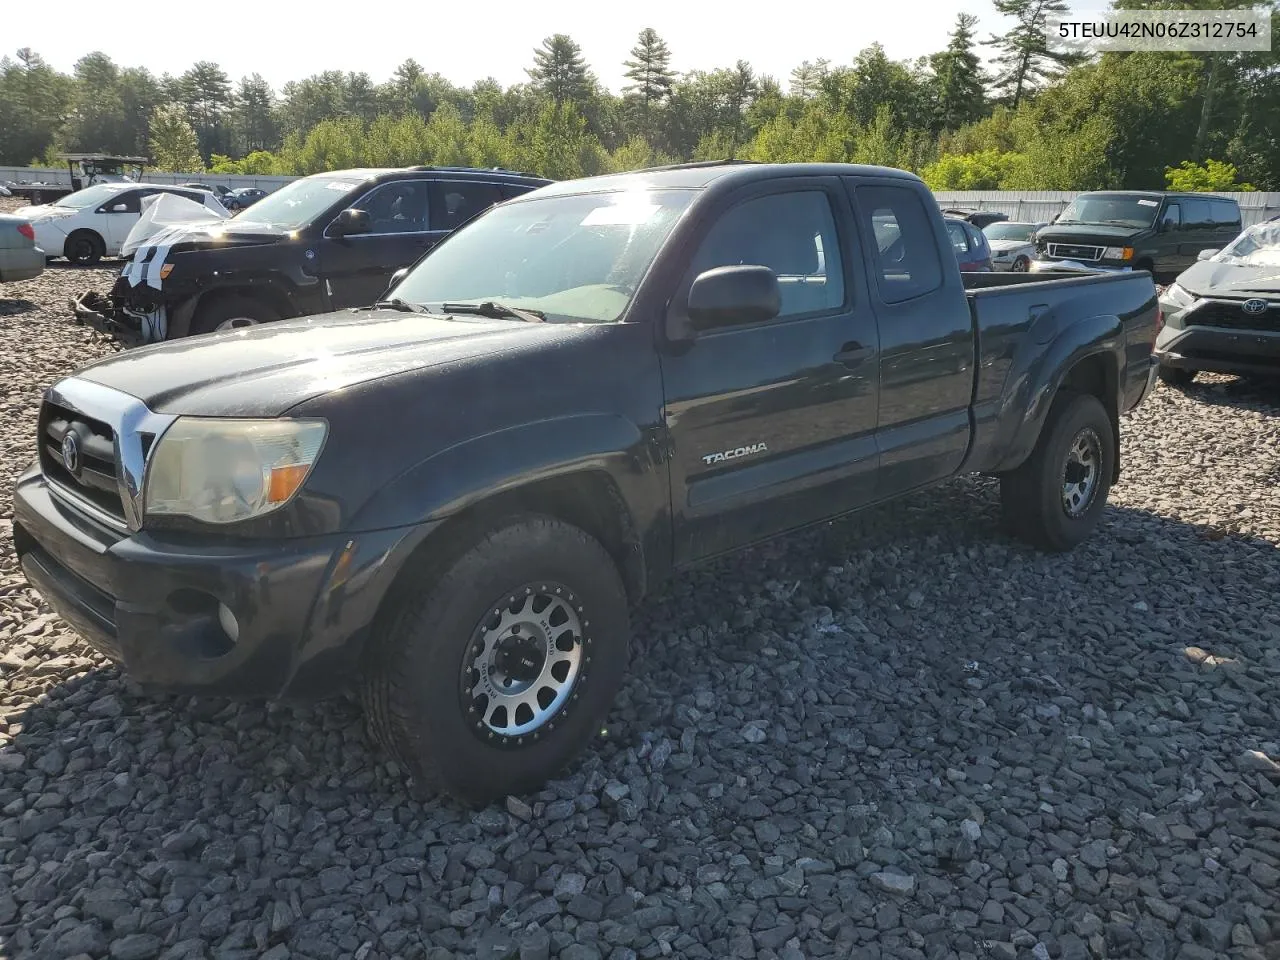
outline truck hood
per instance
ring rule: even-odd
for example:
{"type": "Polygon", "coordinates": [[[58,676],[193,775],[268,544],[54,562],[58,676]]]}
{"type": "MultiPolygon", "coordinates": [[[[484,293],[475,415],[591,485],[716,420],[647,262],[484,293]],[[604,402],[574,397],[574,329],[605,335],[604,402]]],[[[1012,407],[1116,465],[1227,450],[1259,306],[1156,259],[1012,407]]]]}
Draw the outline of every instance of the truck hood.
{"type": "Polygon", "coordinates": [[[1240,264],[1229,262],[1201,261],[1194,264],[1177,277],[1177,283],[1187,291],[1201,297],[1215,297],[1236,298],[1253,293],[1264,294],[1280,294],[1280,266],[1268,265],[1240,264]]]}
{"type": "Polygon", "coordinates": [[[332,391],[484,354],[536,345],[575,336],[576,325],[486,319],[469,316],[447,317],[382,310],[350,310],[156,344],[129,350],[81,368],[73,375],[135,396],[157,413],[202,416],[279,416],[296,405],[332,391]]]}
{"type": "Polygon", "coordinates": [[[1038,243],[1093,244],[1106,246],[1113,245],[1122,245],[1121,242],[1135,237],[1148,229],[1122,225],[1104,224],[1053,224],[1040,230],[1037,235],[1038,243]]]}

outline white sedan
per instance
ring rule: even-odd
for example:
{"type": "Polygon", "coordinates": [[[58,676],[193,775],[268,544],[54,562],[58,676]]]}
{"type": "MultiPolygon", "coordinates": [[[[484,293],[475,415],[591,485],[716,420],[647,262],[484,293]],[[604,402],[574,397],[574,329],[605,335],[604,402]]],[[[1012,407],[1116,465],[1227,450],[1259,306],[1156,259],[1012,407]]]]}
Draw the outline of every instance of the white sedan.
{"type": "Polygon", "coordinates": [[[991,248],[993,268],[998,271],[1026,272],[1035,251],[1034,237],[1038,230],[1048,225],[1047,222],[1025,222],[1005,220],[994,222],[982,229],[991,248]]]}
{"type": "Polygon", "coordinates": [[[14,213],[30,222],[35,230],[37,245],[51,258],[62,256],[76,264],[93,264],[105,256],[119,256],[121,246],[141,215],[143,198],[159,193],[172,193],[202,204],[210,209],[211,217],[225,217],[229,214],[211,192],[162,184],[100,183],[70,194],[50,204],[23,207],[14,213]]]}

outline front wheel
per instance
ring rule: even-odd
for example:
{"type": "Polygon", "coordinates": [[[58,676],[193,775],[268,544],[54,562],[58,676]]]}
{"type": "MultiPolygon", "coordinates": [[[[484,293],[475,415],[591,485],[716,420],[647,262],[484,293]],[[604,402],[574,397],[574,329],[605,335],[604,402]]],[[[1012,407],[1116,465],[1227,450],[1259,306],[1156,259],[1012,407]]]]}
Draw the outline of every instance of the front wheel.
{"type": "Polygon", "coordinates": [[[101,237],[91,230],[83,229],[74,231],[68,236],[64,244],[64,256],[69,262],[79,265],[93,265],[99,262],[105,254],[105,244],[101,237]]]}
{"type": "Polygon", "coordinates": [[[535,789],[565,766],[601,728],[627,667],[630,629],[626,591],[608,551],[584,531],[554,518],[536,516],[511,519],[478,540],[421,591],[406,591],[372,640],[366,660],[361,694],[372,735],[406,768],[418,791],[445,793],[475,806],[535,789]]]}
{"type": "Polygon", "coordinates": [[[1016,258],[1011,266],[1011,270],[1014,272],[1027,272],[1029,269],[1029,259],[1025,256],[1020,256],[1016,258]]]}
{"type": "Polygon", "coordinates": [[[1106,504],[1115,465],[1115,438],[1112,423],[1102,403],[1092,395],[1063,391],[1056,398],[1032,455],[1016,469],[1001,475],[1001,501],[1006,524],[1015,535],[1044,550],[1059,552],[1069,550],[1087,538],[1097,526],[1106,504]]]}
{"type": "Polygon", "coordinates": [[[190,333],[196,335],[244,328],[279,319],[278,313],[268,305],[259,300],[244,295],[222,296],[222,297],[200,308],[192,322],[190,333]]]}

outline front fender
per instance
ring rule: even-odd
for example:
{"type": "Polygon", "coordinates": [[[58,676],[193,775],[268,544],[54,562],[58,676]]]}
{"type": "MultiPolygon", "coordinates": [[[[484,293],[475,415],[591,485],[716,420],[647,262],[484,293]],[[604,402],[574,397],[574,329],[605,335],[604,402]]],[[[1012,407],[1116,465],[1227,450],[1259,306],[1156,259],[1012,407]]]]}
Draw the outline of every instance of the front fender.
{"type": "Polygon", "coordinates": [[[1081,362],[1095,356],[1102,358],[1105,395],[1101,398],[1110,411],[1118,410],[1125,355],[1125,335],[1122,321],[1116,315],[1098,315],[1066,324],[1046,338],[1041,325],[1049,318],[1044,318],[1029,330],[1006,384],[1000,407],[997,450],[1003,451],[995,468],[996,472],[1014,469],[1031,454],[1040,435],[1054,398],[1074,368],[1081,362]]]}
{"type": "Polygon", "coordinates": [[[220,272],[215,276],[201,277],[195,289],[186,293],[170,313],[168,339],[182,338],[189,333],[191,321],[200,305],[210,297],[227,293],[240,293],[250,296],[266,297],[273,306],[287,305],[288,309],[283,316],[300,316],[323,311],[325,307],[322,284],[319,277],[307,274],[298,268],[262,273],[235,270],[220,272]]]}
{"type": "Polygon", "coordinates": [[[380,529],[443,519],[496,495],[539,481],[586,471],[603,471],[612,478],[628,505],[636,503],[655,481],[642,430],[620,415],[595,413],[554,418],[510,427],[463,441],[432,454],[380,489],[353,517],[353,530],[380,529]]]}

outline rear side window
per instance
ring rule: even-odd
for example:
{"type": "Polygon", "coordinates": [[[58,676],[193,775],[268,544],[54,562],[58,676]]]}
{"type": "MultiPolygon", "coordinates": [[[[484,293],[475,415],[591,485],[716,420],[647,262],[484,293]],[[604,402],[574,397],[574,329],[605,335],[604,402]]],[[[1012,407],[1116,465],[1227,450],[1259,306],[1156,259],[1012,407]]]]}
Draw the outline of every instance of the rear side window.
{"type": "Polygon", "coordinates": [[[1186,229],[1208,229],[1212,227],[1211,210],[1208,200],[1187,198],[1180,201],[1182,212],[1183,224],[1186,229]]]}
{"type": "Polygon", "coordinates": [[[727,211],[710,229],[694,258],[693,277],[715,267],[733,265],[766,265],[778,276],[781,298],[779,319],[832,311],[844,304],[843,264],[828,194],[819,190],[797,190],[755,198],[741,203],[727,211]]]}
{"type": "Polygon", "coordinates": [[[876,285],[881,298],[885,303],[899,303],[921,296],[939,288],[943,278],[942,264],[932,221],[918,193],[910,188],[891,186],[861,186],[855,192],[863,235],[875,238],[876,285]]]}
{"type": "Polygon", "coordinates": [[[956,221],[947,221],[946,224],[950,240],[955,251],[959,253],[964,253],[968,251],[969,247],[969,242],[962,224],[956,221]]]}
{"type": "Polygon", "coordinates": [[[1225,227],[1233,227],[1238,228],[1242,222],[1238,205],[1231,201],[1219,199],[1210,199],[1209,201],[1212,219],[1215,225],[1220,228],[1225,227]]]}
{"type": "Polygon", "coordinates": [[[451,231],[485,210],[504,199],[497,185],[489,183],[450,181],[439,181],[431,183],[431,229],[451,231]]]}

